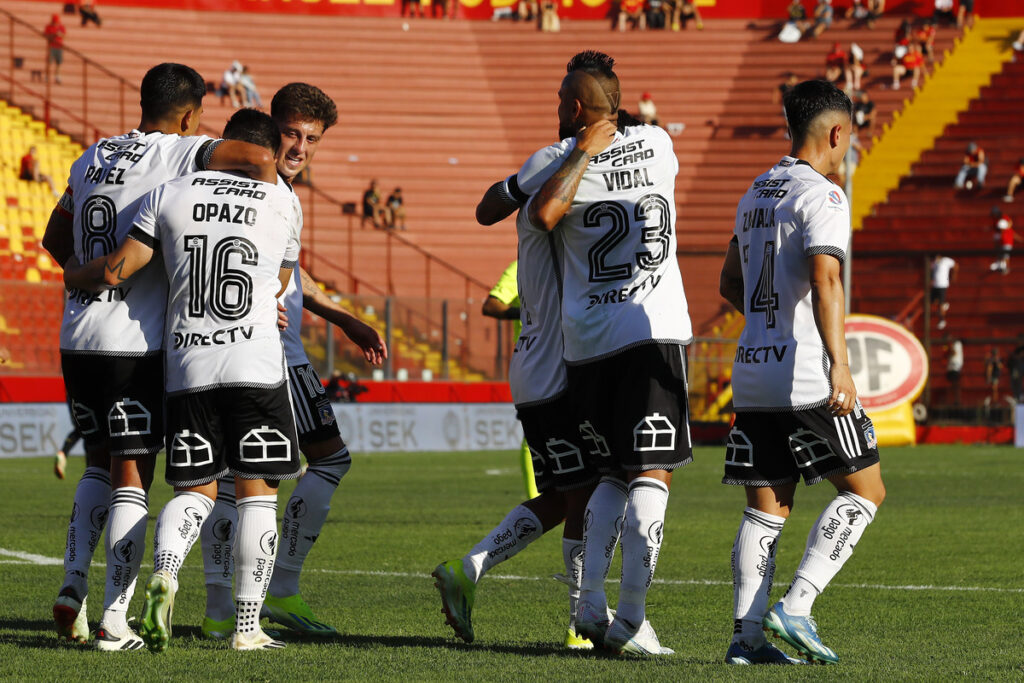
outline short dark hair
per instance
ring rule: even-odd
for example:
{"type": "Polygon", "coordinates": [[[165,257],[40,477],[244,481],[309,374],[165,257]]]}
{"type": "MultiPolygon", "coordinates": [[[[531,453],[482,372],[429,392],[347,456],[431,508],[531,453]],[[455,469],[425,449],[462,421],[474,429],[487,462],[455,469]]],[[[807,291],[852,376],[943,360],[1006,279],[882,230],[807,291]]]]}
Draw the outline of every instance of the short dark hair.
{"type": "Polygon", "coordinates": [[[150,121],[159,121],[182,109],[199,107],[206,92],[205,80],[193,69],[185,65],[174,63],[162,63],[151,68],[144,77],[140,89],[140,101],[143,119],[150,121]]]}
{"type": "Polygon", "coordinates": [[[324,131],[337,123],[337,109],[333,100],[317,87],[302,82],[294,82],[284,86],[275,93],[271,103],[271,115],[275,121],[280,122],[293,118],[320,122],[323,126],[324,131]]]}
{"type": "Polygon", "coordinates": [[[257,110],[247,108],[236,111],[227,122],[223,131],[222,137],[226,139],[237,140],[251,143],[269,149],[276,155],[280,147],[281,141],[281,135],[278,125],[271,116],[257,110]]]}
{"type": "Polygon", "coordinates": [[[796,84],[784,97],[784,107],[792,139],[795,147],[804,143],[810,124],[823,113],[834,111],[852,118],[852,103],[849,97],[833,83],[825,80],[809,80],[796,84]]]}
{"type": "Polygon", "coordinates": [[[567,65],[566,73],[572,73],[576,71],[581,71],[595,75],[600,75],[606,78],[618,79],[613,69],[615,62],[613,58],[606,54],[595,50],[587,50],[577,54],[571,58],[567,65]]]}

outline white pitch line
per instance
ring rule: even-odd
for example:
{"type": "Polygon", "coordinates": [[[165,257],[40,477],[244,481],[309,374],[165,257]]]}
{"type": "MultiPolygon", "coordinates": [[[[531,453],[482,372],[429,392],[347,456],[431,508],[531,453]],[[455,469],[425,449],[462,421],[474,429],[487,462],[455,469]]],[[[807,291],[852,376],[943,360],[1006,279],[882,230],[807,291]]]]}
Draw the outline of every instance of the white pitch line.
{"type": "MultiPolygon", "coordinates": [[[[840,588],[902,591],[976,592],[1008,593],[1017,594],[1024,593],[1024,588],[1005,587],[919,585],[853,584],[835,583],[830,586],[840,588]]],[[[421,579],[432,578],[429,574],[410,572],[375,570],[341,570],[318,568],[309,568],[305,571],[334,575],[421,579]]],[[[0,564],[30,564],[50,566],[63,564],[63,559],[43,556],[0,548],[0,556],[14,557],[18,561],[0,561],[0,564]]],[[[672,586],[732,586],[732,581],[702,579],[654,579],[654,583],[672,586]]],[[[541,581],[554,580],[550,577],[495,574],[487,574],[492,580],[519,581],[541,581]]],[[[97,562],[92,566],[103,567],[105,563],[97,562]]],[[[198,567],[190,566],[185,569],[201,569],[198,567]]],[[[615,579],[608,579],[607,583],[614,583],[615,579]]]]}

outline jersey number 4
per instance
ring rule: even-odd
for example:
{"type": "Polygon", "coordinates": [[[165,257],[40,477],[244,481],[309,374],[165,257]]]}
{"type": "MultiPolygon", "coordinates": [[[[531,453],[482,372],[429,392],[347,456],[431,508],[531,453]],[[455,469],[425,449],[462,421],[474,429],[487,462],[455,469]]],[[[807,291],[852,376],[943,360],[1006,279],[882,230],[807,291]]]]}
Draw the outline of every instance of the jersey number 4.
{"type": "Polygon", "coordinates": [[[751,313],[764,313],[766,317],[766,328],[772,328],[776,327],[776,312],[779,307],[779,295],[774,289],[774,280],[775,258],[774,241],[768,241],[765,245],[765,250],[761,270],[749,303],[751,313]]]}
{"type": "MultiPolygon", "coordinates": [[[[590,282],[608,282],[631,279],[633,273],[633,262],[608,263],[612,251],[628,237],[631,225],[629,209],[620,202],[604,201],[589,206],[584,212],[583,221],[584,228],[599,228],[607,221],[611,227],[588,251],[590,282]]],[[[645,270],[655,271],[669,255],[672,224],[669,204],[663,196],[649,193],[634,204],[632,214],[632,224],[640,227],[642,243],[646,245],[658,245],[654,251],[646,250],[635,253],[636,265],[645,270]],[[654,226],[646,224],[656,213],[654,226]]]]}
{"type": "Polygon", "coordinates": [[[259,255],[256,247],[250,240],[240,237],[228,237],[221,240],[212,248],[208,262],[208,239],[206,235],[184,235],[184,249],[189,255],[189,300],[188,317],[205,317],[207,310],[207,301],[211,313],[224,320],[238,320],[244,318],[252,309],[253,282],[251,276],[243,270],[231,267],[229,263],[231,255],[239,255],[241,265],[257,267],[259,255]],[[207,264],[212,262],[212,277],[207,278],[207,264]]]}

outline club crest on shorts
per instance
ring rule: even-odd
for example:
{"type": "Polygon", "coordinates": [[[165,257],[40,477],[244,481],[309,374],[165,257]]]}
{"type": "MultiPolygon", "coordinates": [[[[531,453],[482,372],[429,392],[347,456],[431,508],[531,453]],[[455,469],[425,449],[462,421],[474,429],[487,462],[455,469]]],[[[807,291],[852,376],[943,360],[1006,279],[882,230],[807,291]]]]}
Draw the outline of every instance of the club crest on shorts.
{"type": "Polygon", "coordinates": [[[252,429],[243,436],[239,444],[239,460],[246,462],[288,462],[291,458],[291,442],[282,432],[263,424],[260,428],[252,429]]]}
{"type": "Polygon", "coordinates": [[[108,428],[111,436],[126,436],[147,435],[151,433],[151,413],[138,401],[127,398],[121,400],[114,403],[108,415],[108,428]]]}
{"type": "Polygon", "coordinates": [[[98,423],[95,413],[85,405],[76,401],[72,401],[71,409],[73,420],[79,431],[82,435],[86,436],[94,434],[99,431],[98,423]]]}
{"type": "Polygon", "coordinates": [[[734,426],[729,433],[726,448],[726,464],[741,467],[753,467],[753,446],[750,440],[743,431],[734,426]]]}
{"type": "Polygon", "coordinates": [[[199,434],[193,433],[186,429],[174,435],[168,457],[168,464],[172,467],[192,467],[213,464],[212,448],[209,441],[199,434]]]}
{"type": "Polygon", "coordinates": [[[656,412],[641,419],[634,428],[633,432],[634,438],[634,450],[639,452],[648,451],[671,451],[675,449],[676,433],[676,428],[669,419],[657,412],[656,412]]]}
{"type": "Polygon", "coordinates": [[[598,433],[589,420],[580,424],[578,428],[582,438],[586,441],[590,441],[593,447],[589,451],[590,455],[605,457],[610,457],[611,453],[606,440],[603,436],[598,433]]]}
{"type": "Polygon", "coordinates": [[[584,467],[580,450],[573,444],[563,439],[550,438],[545,444],[549,458],[554,465],[553,472],[557,474],[561,474],[578,471],[584,467]]]}
{"type": "Polygon", "coordinates": [[[318,409],[321,425],[326,426],[333,424],[335,421],[335,416],[329,404],[319,406],[318,409]]]}
{"type": "Polygon", "coordinates": [[[868,420],[866,425],[863,427],[863,431],[867,448],[870,449],[877,449],[877,437],[872,423],[868,420]]]}

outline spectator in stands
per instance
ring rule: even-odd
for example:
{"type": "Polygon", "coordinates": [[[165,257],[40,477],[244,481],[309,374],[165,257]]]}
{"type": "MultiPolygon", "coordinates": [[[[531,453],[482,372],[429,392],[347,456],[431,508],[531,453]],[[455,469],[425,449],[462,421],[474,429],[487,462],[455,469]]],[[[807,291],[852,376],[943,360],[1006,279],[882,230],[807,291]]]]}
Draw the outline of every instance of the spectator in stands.
{"type": "Polygon", "coordinates": [[[540,9],[541,13],[540,30],[543,32],[560,32],[560,21],[558,13],[558,5],[556,0],[541,0],[541,5],[540,9]]]}
{"type": "Polygon", "coordinates": [[[1014,198],[1014,193],[1024,178],[1024,157],[1021,157],[1018,161],[1018,165],[1016,170],[1010,178],[1007,186],[1006,193],[1002,199],[1006,202],[1013,202],[1014,198]]]}
{"type": "Polygon", "coordinates": [[[639,119],[645,124],[657,126],[659,123],[657,116],[657,109],[650,92],[643,92],[641,98],[638,103],[638,111],[639,119]]]}
{"type": "Polygon", "coordinates": [[[864,53],[862,48],[855,42],[851,43],[845,71],[845,83],[847,92],[856,91],[861,90],[861,79],[868,72],[864,65],[864,53]]]}
{"type": "Polygon", "coordinates": [[[618,31],[625,31],[627,23],[632,24],[633,28],[637,30],[646,30],[645,0],[620,0],[619,4],[618,23],[618,31]]]}
{"type": "Polygon", "coordinates": [[[992,346],[989,350],[985,363],[985,375],[986,385],[991,391],[990,395],[985,398],[984,403],[987,407],[998,402],[998,389],[1001,372],[1003,365],[998,347],[992,346]]]}
{"type": "Polygon", "coordinates": [[[966,25],[973,26],[974,20],[974,0],[960,0],[959,6],[957,12],[956,24],[957,28],[962,28],[966,25]]]}
{"type": "Polygon", "coordinates": [[[376,179],[372,179],[368,188],[363,195],[363,215],[361,223],[361,229],[369,219],[372,223],[375,229],[382,229],[387,227],[389,223],[387,215],[387,209],[383,204],[377,181],[376,179]]]}
{"type": "Polygon", "coordinates": [[[1009,370],[1013,402],[1018,403],[1024,400],[1024,344],[1021,344],[1013,350],[1007,360],[1007,365],[1009,370]]]}
{"type": "Polygon", "coordinates": [[[834,15],[834,11],[830,0],[818,0],[814,10],[814,22],[811,31],[812,37],[818,37],[826,30],[831,27],[834,15]]]}
{"type": "Polygon", "coordinates": [[[934,62],[934,43],[936,36],[936,22],[934,18],[927,18],[919,29],[915,30],[914,37],[928,61],[930,63],[934,62]]]}
{"type": "Polygon", "coordinates": [[[54,79],[57,84],[61,84],[60,70],[63,60],[63,52],[64,38],[66,34],[66,29],[61,20],[59,14],[53,14],[50,21],[44,29],[44,35],[47,41],[48,50],[47,57],[48,72],[50,64],[53,64],[53,69],[54,79]]]}
{"type": "Polygon", "coordinates": [[[997,258],[990,266],[990,271],[997,271],[1004,275],[1009,274],[1009,263],[1014,243],[1022,241],[1013,229],[1012,219],[1006,214],[1002,210],[998,205],[994,205],[991,210],[993,235],[997,250],[997,258]]]}
{"type": "Polygon", "coordinates": [[[976,142],[972,141],[967,144],[962,165],[953,183],[956,189],[962,189],[973,190],[975,185],[979,188],[983,188],[987,174],[987,164],[985,152],[976,142]]]}
{"type": "Polygon", "coordinates": [[[648,0],[647,20],[647,24],[650,29],[664,29],[668,22],[668,15],[672,13],[664,0],[648,0]]]}
{"type": "Polygon", "coordinates": [[[953,0],[935,0],[934,7],[933,17],[937,22],[941,20],[945,24],[951,24],[955,22],[955,18],[953,8],[953,0]]]}
{"type": "Polygon", "coordinates": [[[892,61],[893,69],[893,74],[892,89],[896,90],[900,88],[900,79],[908,74],[911,74],[911,87],[915,89],[917,88],[924,70],[925,59],[917,43],[911,42],[908,47],[906,52],[901,59],[895,59],[892,61]]]}
{"type": "Polygon", "coordinates": [[[95,3],[91,0],[78,0],[78,11],[81,18],[81,26],[85,27],[90,21],[96,24],[97,27],[101,27],[102,21],[95,8],[95,3]]]}
{"type": "Polygon", "coordinates": [[[856,100],[854,104],[853,114],[854,124],[859,133],[863,133],[868,137],[873,137],[876,118],[876,106],[866,90],[860,90],[857,94],[856,100]]]}
{"type": "Polygon", "coordinates": [[[964,354],[962,341],[958,339],[954,339],[946,348],[947,356],[947,370],[946,375],[953,393],[953,404],[957,406],[961,405],[961,389],[960,384],[964,361],[964,354]]]}
{"type": "Polygon", "coordinates": [[[241,78],[243,70],[243,66],[239,61],[235,60],[228,69],[224,71],[220,85],[217,91],[222,106],[226,97],[230,98],[230,103],[233,108],[237,108],[243,105],[246,100],[244,88],[241,83],[241,78]]]}
{"type": "Polygon", "coordinates": [[[913,40],[913,28],[910,20],[904,19],[901,22],[895,33],[894,40],[894,57],[896,61],[900,60],[905,56],[909,49],[909,45],[913,40]]]}
{"type": "Polygon", "coordinates": [[[673,31],[678,31],[685,28],[688,21],[692,19],[696,28],[701,31],[704,26],[698,8],[693,0],[674,0],[672,3],[672,14],[671,27],[673,31]]]}
{"type": "Polygon", "coordinates": [[[885,0],[867,0],[867,26],[869,29],[873,29],[876,21],[885,11],[885,0]]]}
{"type": "Polygon", "coordinates": [[[537,0],[520,0],[518,4],[518,16],[520,21],[533,21],[539,17],[539,6],[537,0]]]}
{"type": "Polygon", "coordinates": [[[948,288],[958,272],[958,265],[954,259],[937,253],[932,259],[930,271],[930,280],[931,284],[930,297],[932,304],[938,303],[939,320],[936,327],[941,330],[946,328],[946,314],[949,308],[947,297],[948,288]]]}
{"type": "Polygon", "coordinates": [[[49,186],[54,197],[60,197],[53,180],[51,176],[41,172],[38,159],[36,158],[37,150],[36,146],[31,146],[28,151],[20,160],[20,166],[19,179],[34,182],[45,182],[49,186]]]}
{"type": "Polygon", "coordinates": [[[239,79],[239,83],[244,93],[245,107],[262,107],[262,101],[248,66],[244,65],[239,79]]]}
{"type": "Polygon", "coordinates": [[[1024,51],[1024,30],[1022,30],[1018,36],[1016,40],[1012,45],[1014,50],[1020,52],[1024,51]]]}
{"type": "Polygon", "coordinates": [[[836,83],[844,78],[847,64],[847,53],[842,48],[840,42],[835,42],[830,53],[828,53],[825,59],[825,69],[824,76],[826,80],[831,82],[836,83]]]}
{"type": "Polygon", "coordinates": [[[406,216],[401,187],[396,187],[392,193],[388,196],[386,204],[390,228],[396,228],[400,230],[406,230],[406,226],[405,222],[406,216]]]}
{"type": "Polygon", "coordinates": [[[792,0],[787,7],[787,19],[779,33],[779,41],[784,42],[791,43],[799,41],[808,26],[806,9],[801,0],[792,0]]]}
{"type": "Polygon", "coordinates": [[[414,13],[417,18],[422,17],[422,9],[420,0],[402,0],[401,7],[401,16],[406,18],[408,10],[408,16],[412,17],[414,13]]]}

